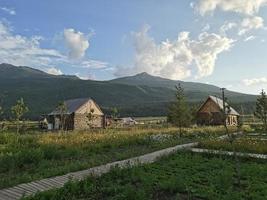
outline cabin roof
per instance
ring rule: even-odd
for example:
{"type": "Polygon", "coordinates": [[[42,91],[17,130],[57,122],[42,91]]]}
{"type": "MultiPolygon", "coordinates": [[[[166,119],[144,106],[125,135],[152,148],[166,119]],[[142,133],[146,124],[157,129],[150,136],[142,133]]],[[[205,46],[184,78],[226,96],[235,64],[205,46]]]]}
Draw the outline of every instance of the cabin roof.
{"type": "MultiPolygon", "coordinates": [[[[200,107],[199,112],[200,110],[206,103],[209,99],[210,99],[219,106],[220,109],[223,109],[223,100],[217,97],[213,96],[209,96],[207,100],[206,99],[205,103],[200,107]]],[[[228,106],[229,106],[230,110],[230,112],[225,111],[228,112],[225,114],[235,115],[239,116],[240,114],[232,107],[228,105],[229,104],[225,102],[225,105],[228,106]]]]}
{"type": "MultiPolygon", "coordinates": [[[[72,99],[64,101],[64,103],[66,106],[66,112],[62,113],[60,113],[59,109],[55,109],[54,111],[49,114],[50,115],[68,114],[76,113],[75,112],[83,105],[89,101],[93,99],[90,98],[79,98],[75,99],[72,99]]],[[[101,110],[98,106],[97,104],[96,104],[99,109],[101,110]]]]}

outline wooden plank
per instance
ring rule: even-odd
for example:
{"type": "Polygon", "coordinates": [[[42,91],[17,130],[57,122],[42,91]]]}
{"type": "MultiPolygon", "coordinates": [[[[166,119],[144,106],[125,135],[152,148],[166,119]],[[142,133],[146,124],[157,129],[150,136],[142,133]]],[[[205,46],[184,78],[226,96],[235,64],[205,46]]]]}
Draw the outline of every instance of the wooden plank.
{"type": "Polygon", "coordinates": [[[25,194],[30,193],[30,192],[34,193],[39,190],[36,190],[36,188],[29,186],[31,185],[26,184],[23,184],[16,186],[24,190],[25,192],[25,194]]]}
{"type": "Polygon", "coordinates": [[[8,199],[18,199],[16,196],[9,192],[7,191],[9,190],[5,190],[5,192],[3,189],[1,192],[0,190],[1,194],[2,198],[3,196],[3,200],[8,199]]]}
{"type": "Polygon", "coordinates": [[[38,182],[38,183],[36,182],[32,182],[31,185],[33,185],[39,189],[41,191],[43,191],[49,189],[48,186],[43,185],[38,182]]]}
{"type": "Polygon", "coordinates": [[[20,197],[23,195],[23,192],[17,190],[13,188],[7,190],[5,191],[9,193],[13,196],[15,196],[19,198],[20,197]]]}
{"type": "Polygon", "coordinates": [[[23,196],[25,193],[25,191],[20,188],[16,187],[14,187],[7,190],[9,191],[13,191],[15,193],[20,194],[18,195],[23,196]]]}
{"type": "Polygon", "coordinates": [[[188,143],[190,144],[179,145],[154,152],[144,155],[120,161],[117,161],[103,165],[98,166],[84,170],[79,171],[60,176],[57,176],[53,178],[48,178],[37,181],[32,181],[34,182],[20,184],[14,187],[5,189],[0,191],[0,200],[15,200],[24,195],[28,196],[34,194],[39,191],[42,191],[61,187],[71,179],[81,180],[86,178],[89,176],[94,175],[99,176],[110,171],[110,169],[116,166],[123,168],[131,166],[138,164],[154,162],[156,159],[164,155],[168,155],[180,149],[193,147],[199,143],[188,143]]]}
{"type": "Polygon", "coordinates": [[[55,187],[58,187],[59,185],[62,186],[62,183],[61,183],[54,179],[48,179],[44,181],[41,183],[50,184],[55,187]]]}
{"type": "Polygon", "coordinates": [[[0,191],[0,200],[16,200],[13,198],[9,198],[11,197],[4,195],[6,194],[2,194],[0,191]]]}

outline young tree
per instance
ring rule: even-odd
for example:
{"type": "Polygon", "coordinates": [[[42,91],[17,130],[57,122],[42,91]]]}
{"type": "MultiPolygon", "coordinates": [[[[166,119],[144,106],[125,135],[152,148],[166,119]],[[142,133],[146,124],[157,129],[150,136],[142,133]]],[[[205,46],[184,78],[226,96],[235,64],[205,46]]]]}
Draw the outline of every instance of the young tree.
{"type": "Polygon", "coordinates": [[[112,107],[114,108],[111,108],[111,116],[113,120],[118,117],[118,109],[116,107],[112,107]]]}
{"type": "Polygon", "coordinates": [[[0,105],[0,118],[1,120],[1,116],[3,115],[3,109],[0,105]]]}
{"type": "Polygon", "coordinates": [[[3,101],[4,95],[0,94],[0,121],[3,114],[4,113],[3,108],[1,105],[3,104],[3,101]]]}
{"type": "Polygon", "coordinates": [[[22,119],[23,115],[29,111],[29,109],[24,102],[23,98],[22,98],[18,100],[17,101],[16,105],[15,105],[11,107],[11,111],[15,116],[15,118],[17,126],[17,133],[19,133],[20,129],[20,122],[22,119]]]}
{"type": "Polygon", "coordinates": [[[67,107],[65,103],[66,102],[61,101],[63,102],[59,102],[57,109],[59,111],[60,117],[60,127],[61,131],[63,131],[65,127],[65,114],[67,111],[67,107]]]}
{"type": "Polygon", "coordinates": [[[1,106],[0,107],[0,131],[4,129],[4,124],[1,118],[3,114],[3,110],[1,106]]]}
{"type": "Polygon", "coordinates": [[[4,116],[3,118],[4,111],[3,107],[1,105],[3,105],[3,99],[4,99],[6,95],[2,94],[0,94],[0,132],[1,131],[5,130],[6,128],[4,121],[4,116]]]}
{"type": "MultiPolygon", "coordinates": [[[[236,151],[235,147],[234,142],[236,138],[235,134],[229,132],[228,128],[227,119],[231,111],[231,107],[227,104],[226,105],[225,88],[220,89],[222,90],[223,110],[222,108],[221,113],[221,114],[226,133],[228,136],[228,140],[232,148],[233,154],[234,154],[235,164],[234,169],[235,173],[236,181],[237,186],[240,187],[241,183],[241,179],[240,164],[236,151]]],[[[238,127],[239,131],[242,127],[238,127]]],[[[242,124],[238,125],[239,126],[242,124]]]]}
{"type": "Polygon", "coordinates": [[[182,127],[186,127],[190,126],[192,117],[191,113],[185,98],[184,91],[181,85],[180,84],[174,88],[176,88],[175,102],[172,103],[169,108],[168,119],[169,122],[178,127],[179,127],[179,132],[181,138],[182,135],[182,127]]]}
{"type": "Polygon", "coordinates": [[[91,109],[90,110],[87,114],[86,116],[87,118],[87,124],[90,129],[94,126],[93,125],[95,117],[94,113],[94,109],[93,108],[91,109]]]}
{"type": "Polygon", "coordinates": [[[266,94],[264,90],[262,90],[259,97],[257,99],[256,106],[256,110],[254,114],[254,115],[262,121],[263,125],[265,131],[267,131],[267,98],[266,94]]]}

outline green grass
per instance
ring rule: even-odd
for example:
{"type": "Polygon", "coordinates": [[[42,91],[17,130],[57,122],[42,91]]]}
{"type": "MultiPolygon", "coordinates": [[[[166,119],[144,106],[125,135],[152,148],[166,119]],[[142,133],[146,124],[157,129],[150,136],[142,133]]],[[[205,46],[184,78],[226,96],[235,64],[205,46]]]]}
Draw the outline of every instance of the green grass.
{"type": "Polygon", "coordinates": [[[172,127],[166,128],[133,128],[119,129],[97,130],[93,132],[78,132],[56,133],[49,133],[33,132],[30,134],[18,135],[13,133],[7,132],[0,134],[0,188],[4,188],[18,184],[53,176],[65,174],[69,172],[76,171],[111,162],[147,153],[179,144],[203,139],[209,137],[223,134],[223,127],[209,127],[184,129],[184,136],[180,139],[177,129],[172,127]],[[156,135],[161,137],[154,137],[156,135]]]}
{"type": "Polygon", "coordinates": [[[241,180],[241,184],[237,186],[234,171],[234,161],[228,158],[221,158],[210,156],[193,154],[184,152],[180,152],[168,157],[162,159],[156,163],[139,166],[128,169],[114,169],[101,177],[90,177],[83,181],[79,182],[69,181],[63,188],[40,193],[32,197],[26,199],[31,200],[63,200],[86,199],[90,200],[103,199],[110,199],[117,200],[128,199],[139,200],[156,199],[160,200],[175,199],[179,199],[186,200],[190,199],[203,200],[201,199],[210,200],[218,199],[223,200],[238,200],[242,199],[265,200],[267,195],[267,163],[262,161],[242,159],[240,164],[241,180]]]}
{"type": "Polygon", "coordinates": [[[199,145],[200,148],[204,148],[211,149],[220,150],[233,151],[233,147],[234,147],[236,151],[241,152],[252,153],[263,154],[267,154],[267,141],[265,137],[261,137],[257,136],[256,137],[248,136],[244,136],[235,139],[232,146],[228,140],[212,140],[210,139],[201,141],[199,145]],[[265,140],[260,140],[263,139],[265,140]]]}
{"type": "Polygon", "coordinates": [[[134,118],[137,122],[145,124],[162,124],[167,122],[167,117],[165,116],[160,116],[158,117],[136,117],[134,118]]]}

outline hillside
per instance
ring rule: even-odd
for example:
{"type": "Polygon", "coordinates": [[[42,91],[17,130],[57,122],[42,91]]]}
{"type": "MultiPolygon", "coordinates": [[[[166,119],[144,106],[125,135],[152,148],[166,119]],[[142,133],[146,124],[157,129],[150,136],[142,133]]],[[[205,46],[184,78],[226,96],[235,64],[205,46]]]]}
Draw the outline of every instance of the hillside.
{"type": "MultiPolygon", "coordinates": [[[[167,88],[173,90],[176,85],[180,83],[184,89],[189,101],[200,101],[206,98],[208,95],[221,96],[220,88],[216,86],[208,84],[192,82],[177,81],[159,77],[150,75],[148,73],[144,72],[133,76],[124,77],[116,79],[110,81],[111,83],[115,83],[139,86],[145,85],[151,87],[160,87],[167,88]]],[[[231,102],[235,102],[239,103],[242,102],[255,101],[255,96],[253,95],[244,94],[236,92],[229,91],[225,91],[228,98],[231,102]]]]}
{"type": "MultiPolygon", "coordinates": [[[[91,97],[106,111],[111,107],[118,107],[122,115],[141,116],[161,115],[166,113],[166,107],[174,96],[174,86],[179,82],[152,76],[145,73],[134,75],[136,76],[127,77],[106,81],[81,80],[75,76],[57,76],[48,74],[42,71],[27,67],[18,67],[7,64],[0,64],[0,99],[7,115],[9,107],[15,104],[18,98],[23,97],[30,109],[29,117],[34,118],[38,118],[41,114],[45,114],[51,111],[57,105],[59,101],[66,99],[85,97],[91,97]]],[[[209,95],[220,95],[220,91],[218,87],[199,83],[181,82],[185,90],[186,95],[191,102],[198,102],[202,101],[209,95]]],[[[250,102],[255,100],[255,96],[232,92],[227,92],[230,101],[235,103],[244,102],[250,102]]]]}

